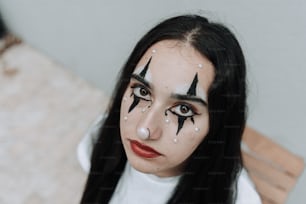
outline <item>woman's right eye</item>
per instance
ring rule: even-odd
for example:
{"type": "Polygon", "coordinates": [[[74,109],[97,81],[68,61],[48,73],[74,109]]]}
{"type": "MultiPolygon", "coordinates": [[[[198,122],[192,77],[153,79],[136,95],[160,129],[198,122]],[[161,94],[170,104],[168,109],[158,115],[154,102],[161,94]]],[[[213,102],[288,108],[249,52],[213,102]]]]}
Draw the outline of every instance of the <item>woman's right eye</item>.
{"type": "Polygon", "coordinates": [[[131,86],[132,90],[133,90],[132,94],[137,97],[143,100],[147,101],[151,101],[151,97],[150,93],[147,89],[147,88],[139,84],[137,85],[135,85],[131,86]]]}

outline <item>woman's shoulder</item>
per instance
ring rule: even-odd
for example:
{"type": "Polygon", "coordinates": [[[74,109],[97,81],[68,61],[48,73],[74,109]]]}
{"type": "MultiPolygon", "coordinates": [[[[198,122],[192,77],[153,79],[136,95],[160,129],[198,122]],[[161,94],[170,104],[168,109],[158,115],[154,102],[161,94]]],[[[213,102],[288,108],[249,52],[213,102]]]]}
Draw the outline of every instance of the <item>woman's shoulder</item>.
{"type": "Polygon", "coordinates": [[[79,143],[77,149],[77,156],[80,164],[83,170],[88,173],[90,169],[90,160],[93,148],[93,146],[98,138],[99,131],[107,115],[106,113],[99,115],[97,118],[88,129],[81,141],[79,143]]]}
{"type": "Polygon", "coordinates": [[[236,204],[260,204],[262,203],[260,197],[255,188],[255,186],[249,177],[247,171],[244,169],[242,169],[241,173],[238,179],[237,188],[237,197],[236,204]]]}

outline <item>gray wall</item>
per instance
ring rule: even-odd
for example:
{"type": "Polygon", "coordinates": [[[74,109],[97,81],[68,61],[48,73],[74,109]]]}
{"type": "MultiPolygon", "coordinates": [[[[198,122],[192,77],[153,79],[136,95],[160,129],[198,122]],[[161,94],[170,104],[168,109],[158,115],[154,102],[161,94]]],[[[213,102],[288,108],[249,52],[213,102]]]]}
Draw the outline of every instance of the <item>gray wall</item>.
{"type": "MultiPolygon", "coordinates": [[[[109,94],[115,81],[117,72],[125,61],[135,43],[146,30],[162,19],[177,14],[194,12],[224,23],[232,29],[237,36],[245,52],[248,66],[249,88],[249,124],[272,138],[294,152],[306,158],[306,112],[305,108],[306,100],[305,88],[306,76],[305,62],[306,56],[306,1],[300,0],[269,0],[246,1],[242,0],[225,1],[187,0],[160,0],[150,1],[136,0],[132,1],[104,0],[49,0],[0,0],[0,9],[3,16],[12,31],[29,43],[109,94]]],[[[303,203],[306,199],[304,188],[306,187],[306,177],[304,172],[297,186],[291,194],[288,203],[303,203]]]]}

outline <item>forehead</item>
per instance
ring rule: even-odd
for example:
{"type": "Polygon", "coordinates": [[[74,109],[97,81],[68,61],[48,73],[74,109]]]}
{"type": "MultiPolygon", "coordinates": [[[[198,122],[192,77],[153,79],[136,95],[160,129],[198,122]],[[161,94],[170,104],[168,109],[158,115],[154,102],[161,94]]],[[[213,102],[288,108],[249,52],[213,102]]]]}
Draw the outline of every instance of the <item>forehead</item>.
{"type": "Polygon", "coordinates": [[[157,43],[148,49],[144,55],[138,63],[135,72],[137,73],[146,65],[151,57],[152,57],[146,78],[155,86],[157,84],[166,88],[170,88],[174,89],[184,85],[189,86],[192,80],[197,73],[198,75],[199,84],[204,91],[207,92],[209,87],[213,80],[214,76],[214,70],[213,66],[209,60],[203,56],[191,46],[189,44],[181,42],[174,40],[165,40],[157,43]]]}

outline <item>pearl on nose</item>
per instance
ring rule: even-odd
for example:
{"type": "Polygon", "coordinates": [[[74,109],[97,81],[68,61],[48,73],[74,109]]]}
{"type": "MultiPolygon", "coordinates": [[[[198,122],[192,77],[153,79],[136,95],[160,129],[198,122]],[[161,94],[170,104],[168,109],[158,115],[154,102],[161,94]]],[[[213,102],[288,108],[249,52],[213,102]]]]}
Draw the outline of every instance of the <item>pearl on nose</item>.
{"type": "Polygon", "coordinates": [[[140,139],[145,140],[149,139],[150,135],[150,132],[148,128],[146,128],[140,127],[142,128],[138,128],[137,131],[137,135],[140,139]]]}

